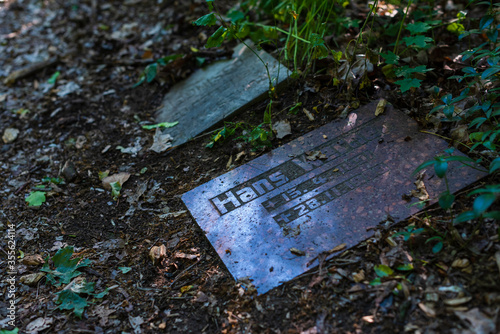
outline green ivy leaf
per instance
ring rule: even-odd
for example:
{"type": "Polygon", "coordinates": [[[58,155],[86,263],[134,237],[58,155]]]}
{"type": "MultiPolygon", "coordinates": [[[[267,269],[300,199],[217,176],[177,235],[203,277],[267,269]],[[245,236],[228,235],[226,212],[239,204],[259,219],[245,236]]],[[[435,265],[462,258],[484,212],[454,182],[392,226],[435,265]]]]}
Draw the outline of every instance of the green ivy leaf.
{"type": "Polygon", "coordinates": [[[445,192],[443,192],[439,197],[439,205],[444,209],[450,209],[455,199],[455,196],[447,191],[445,192]]]}
{"type": "Polygon", "coordinates": [[[400,271],[410,271],[414,269],[414,267],[412,263],[408,263],[410,264],[405,264],[397,266],[396,269],[400,271]]]}
{"type": "Polygon", "coordinates": [[[403,38],[403,39],[407,46],[415,45],[416,46],[420,48],[424,48],[426,47],[428,43],[432,42],[433,40],[432,38],[421,35],[418,35],[416,36],[407,37],[403,38]]]}
{"type": "Polygon", "coordinates": [[[56,83],[57,79],[60,75],[60,72],[58,71],[56,72],[49,78],[47,82],[52,85],[56,83]]]}
{"type": "Polygon", "coordinates": [[[153,81],[157,74],[157,72],[158,64],[156,63],[148,65],[145,69],[146,81],[149,83],[153,81]]]}
{"type": "Polygon", "coordinates": [[[498,72],[500,72],[500,66],[495,66],[487,69],[482,73],[481,78],[484,80],[488,79],[491,76],[498,72]]]}
{"type": "Polygon", "coordinates": [[[453,223],[454,225],[467,221],[472,220],[476,218],[476,214],[472,211],[467,211],[462,213],[456,217],[453,223]]]}
{"type": "Polygon", "coordinates": [[[193,24],[199,26],[211,26],[215,25],[217,21],[216,17],[214,13],[210,13],[203,16],[194,21],[193,24]]]}
{"type": "Polygon", "coordinates": [[[81,318],[84,311],[84,308],[88,305],[87,301],[76,293],[68,289],[69,290],[64,290],[56,294],[58,295],[55,303],[60,305],[55,309],[66,310],[72,310],[77,317],[81,318]]]}
{"type": "Polygon", "coordinates": [[[397,64],[399,60],[399,56],[395,54],[391,51],[386,52],[388,53],[380,53],[380,54],[384,59],[386,63],[386,64],[397,65],[397,64]]]}
{"type": "Polygon", "coordinates": [[[438,160],[434,165],[434,169],[436,173],[436,174],[439,178],[443,178],[445,175],[448,168],[448,164],[446,161],[442,160],[438,160]]]}
{"type": "Polygon", "coordinates": [[[227,29],[225,27],[221,26],[209,37],[205,46],[207,48],[215,47],[219,47],[223,42],[227,33],[227,29]]]}
{"type": "Polygon", "coordinates": [[[435,158],[434,160],[430,160],[425,162],[418,166],[412,174],[413,176],[417,174],[419,171],[423,170],[423,169],[435,164],[436,162],[435,158]]]}
{"type": "Polygon", "coordinates": [[[500,211],[489,211],[491,212],[484,213],[483,216],[485,218],[490,218],[498,220],[500,220],[500,211]]]}
{"type": "Polygon", "coordinates": [[[406,78],[408,78],[411,74],[416,73],[423,73],[433,70],[431,69],[427,69],[425,65],[421,65],[414,68],[410,68],[409,66],[404,66],[395,70],[396,75],[399,77],[403,76],[406,78]]]}
{"type": "Polygon", "coordinates": [[[432,249],[432,252],[435,254],[441,251],[444,245],[442,241],[438,241],[440,242],[436,243],[432,249]]]}
{"type": "Polygon", "coordinates": [[[13,330],[1,329],[0,330],[0,334],[18,334],[19,330],[19,328],[14,328],[13,330]]]}
{"type": "Polygon", "coordinates": [[[114,200],[115,198],[115,200],[120,196],[120,192],[122,188],[122,185],[120,184],[121,183],[117,181],[115,182],[110,183],[111,191],[114,200]]]}
{"type": "Polygon", "coordinates": [[[67,284],[75,277],[79,276],[81,273],[76,269],[90,265],[90,260],[86,259],[80,262],[81,258],[70,259],[75,249],[71,246],[69,246],[58,250],[54,256],[52,257],[52,261],[55,267],[54,271],[50,269],[48,262],[46,262],[41,271],[46,272],[53,277],[56,277],[60,279],[60,283],[67,284]]]}
{"type": "Polygon", "coordinates": [[[39,206],[43,204],[46,200],[45,192],[41,191],[34,191],[30,193],[30,194],[25,200],[28,204],[28,206],[39,206]]]}
{"type": "Polygon", "coordinates": [[[490,168],[489,173],[491,174],[497,170],[500,169],[500,157],[496,157],[490,164],[490,168]]]}
{"type": "Polygon", "coordinates": [[[380,264],[382,265],[378,265],[374,266],[375,273],[380,277],[388,277],[392,275],[393,275],[394,271],[389,267],[386,265],[380,264]]]}
{"type": "Polygon", "coordinates": [[[482,30],[486,29],[493,23],[494,19],[494,17],[490,15],[486,15],[480,20],[480,24],[479,29],[482,30]]]}
{"type": "Polygon", "coordinates": [[[487,193],[479,196],[474,200],[473,206],[473,210],[476,216],[479,216],[485,212],[493,203],[496,199],[496,194],[487,193]]]}
{"type": "Polygon", "coordinates": [[[430,25],[424,22],[415,22],[417,23],[412,23],[407,25],[406,29],[410,31],[411,34],[425,33],[426,32],[432,28],[430,25]]]}
{"type": "Polygon", "coordinates": [[[133,269],[130,267],[118,267],[119,270],[124,274],[125,274],[131,271],[133,269]]]}
{"type": "Polygon", "coordinates": [[[499,194],[500,192],[500,185],[498,184],[494,185],[487,185],[483,188],[477,189],[473,191],[472,191],[467,195],[470,196],[474,194],[483,193],[499,194]]]}
{"type": "Polygon", "coordinates": [[[244,19],[245,18],[245,14],[243,12],[233,9],[228,12],[227,17],[232,20],[231,21],[232,23],[236,23],[239,21],[244,19]]]}
{"type": "Polygon", "coordinates": [[[408,79],[399,80],[394,83],[398,85],[399,85],[402,93],[403,93],[409,90],[413,87],[418,88],[416,87],[420,87],[421,80],[413,78],[411,79],[408,78],[408,79]]]}

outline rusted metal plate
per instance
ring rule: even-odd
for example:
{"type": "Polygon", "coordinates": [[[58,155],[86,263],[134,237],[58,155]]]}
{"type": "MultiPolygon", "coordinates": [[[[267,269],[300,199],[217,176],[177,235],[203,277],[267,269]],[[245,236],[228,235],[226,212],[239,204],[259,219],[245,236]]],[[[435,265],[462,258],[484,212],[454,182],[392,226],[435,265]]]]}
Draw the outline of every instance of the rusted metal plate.
{"type": "MultiPolygon", "coordinates": [[[[413,190],[415,178],[410,176],[417,166],[448,149],[447,143],[434,136],[419,133],[415,122],[400,112],[389,107],[383,115],[374,117],[376,104],[372,103],[353,112],[347,119],[329,124],[318,129],[188,192],[182,198],[193,216],[231,273],[237,279],[249,276],[261,294],[310,269],[307,264],[321,252],[329,250],[343,243],[350,247],[371,236],[373,232],[366,230],[391,217],[395,220],[402,220],[419,209],[401,198],[413,190]],[[311,151],[321,151],[327,158],[308,161],[311,151]],[[298,256],[291,252],[291,247],[305,252],[305,256],[298,256]]],[[[449,183],[452,193],[485,175],[471,168],[461,168],[459,164],[450,163],[449,183]]],[[[428,192],[432,199],[445,189],[445,183],[435,175],[433,168],[428,168],[424,181],[428,192]]]]}
{"type": "MultiPolygon", "coordinates": [[[[250,49],[241,43],[234,50],[232,59],[219,61],[195,72],[187,79],[174,86],[167,94],[162,102],[163,106],[157,113],[156,118],[157,122],[179,122],[176,126],[162,131],[173,136],[173,147],[182,144],[221,121],[232,114],[241,110],[267,96],[269,87],[269,79],[265,66],[250,49]]],[[[273,84],[277,86],[287,78],[289,71],[264,50],[256,51],[262,60],[267,64],[273,84]]],[[[247,45],[255,48],[249,40],[247,45]]]]}

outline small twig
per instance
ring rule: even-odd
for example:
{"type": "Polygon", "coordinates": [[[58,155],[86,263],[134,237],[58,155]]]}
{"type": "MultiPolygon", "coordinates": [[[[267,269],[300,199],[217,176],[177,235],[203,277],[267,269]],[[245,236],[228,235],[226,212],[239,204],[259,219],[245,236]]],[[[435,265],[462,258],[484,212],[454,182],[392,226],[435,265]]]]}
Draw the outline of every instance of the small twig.
{"type": "Polygon", "coordinates": [[[194,266],[200,262],[201,258],[196,261],[195,263],[184,270],[178,275],[176,277],[171,283],[169,286],[171,288],[174,284],[176,282],[189,270],[194,267],[194,266]]]}
{"type": "Polygon", "coordinates": [[[30,180],[26,182],[17,189],[14,193],[16,195],[17,195],[23,191],[31,182],[31,180],[30,180]]]}
{"type": "Polygon", "coordinates": [[[52,57],[50,59],[32,64],[29,65],[19,70],[15,71],[8,76],[4,81],[4,85],[9,85],[13,84],[18,80],[26,77],[38,71],[55,64],[59,61],[58,57],[52,57]]]}

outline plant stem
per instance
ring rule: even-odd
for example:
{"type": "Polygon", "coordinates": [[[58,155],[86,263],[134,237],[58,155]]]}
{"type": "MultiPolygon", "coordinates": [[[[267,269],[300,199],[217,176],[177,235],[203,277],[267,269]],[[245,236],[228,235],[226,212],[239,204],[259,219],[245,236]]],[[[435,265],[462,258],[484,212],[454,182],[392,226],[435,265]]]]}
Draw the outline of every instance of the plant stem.
{"type": "Polygon", "coordinates": [[[393,53],[397,55],[397,49],[400,37],[404,22],[406,18],[410,7],[412,3],[412,0],[409,0],[409,2],[405,12],[402,20],[401,21],[400,28],[398,32],[397,40],[396,40],[394,49],[393,53]]]}

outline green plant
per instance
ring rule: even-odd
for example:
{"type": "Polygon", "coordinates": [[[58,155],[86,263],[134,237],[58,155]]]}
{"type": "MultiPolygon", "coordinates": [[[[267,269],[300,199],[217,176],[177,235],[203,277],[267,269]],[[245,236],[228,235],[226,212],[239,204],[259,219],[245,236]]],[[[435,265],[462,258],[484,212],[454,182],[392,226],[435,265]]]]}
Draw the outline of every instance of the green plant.
{"type": "Polygon", "coordinates": [[[81,273],[77,269],[88,266],[91,260],[79,258],[70,259],[74,251],[74,247],[66,247],[57,251],[55,255],[51,258],[55,269],[51,269],[47,258],[45,263],[42,269],[42,271],[47,273],[47,280],[52,284],[56,286],[60,286],[62,284],[67,284],[75,277],[79,276],[81,273]]]}
{"type": "Polygon", "coordinates": [[[52,284],[56,286],[61,286],[61,284],[68,284],[61,291],[57,292],[55,301],[58,305],[57,309],[64,310],[72,310],[77,317],[81,318],[83,313],[84,309],[88,304],[87,300],[82,296],[91,296],[99,299],[104,297],[109,292],[110,288],[105,289],[104,291],[98,294],[94,294],[95,283],[91,282],[86,282],[85,278],[77,279],[81,273],[77,269],[88,266],[91,262],[87,259],[77,258],[71,259],[74,251],[74,247],[66,247],[57,251],[52,260],[55,269],[51,269],[49,263],[49,258],[47,258],[45,263],[41,270],[47,273],[47,280],[52,284]]]}
{"type": "MultiPolygon", "coordinates": [[[[257,126],[251,126],[242,122],[238,123],[233,123],[227,122],[223,128],[214,132],[209,142],[205,147],[212,148],[217,143],[222,143],[228,138],[236,136],[237,131],[241,131],[241,134],[233,139],[238,140],[242,140],[251,144],[254,149],[258,149],[267,146],[271,146],[272,130],[267,130],[266,128],[270,123],[263,123],[257,126]]],[[[270,122],[270,115],[267,113],[267,117],[270,122]]]]}
{"type": "MultiPolygon", "coordinates": [[[[499,121],[500,111],[499,93],[500,89],[500,47],[496,45],[500,29],[500,25],[493,25],[494,19],[491,5],[489,12],[479,20],[477,29],[463,30],[463,25],[448,26],[448,30],[453,30],[459,34],[459,39],[479,34],[487,35],[488,41],[462,53],[462,61],[471,63],[462,69],[463,75],[455,75],[449,78],[465,85],[459,95],[455,97],[451,94],[444,95],[441,99],[442,103],[431,110],[430,114],[441,111],[445,117],[444,121],[458,121],[467,123],[472,131],[469,136],[471,144],[470,151],[482,156],[475,161],[469,158],[455,158],[455,160],[466,162],[471,167],[470,162],[483,163],[488,166],[487,170],[491,175],[497,173],[500,168],[499,145],[500,125],[499,121]],[[457,113],[457,104],[465,98],[476,102],[473,106],[457,113]]],[[[500,185],[491,184],[470,192],[468,196],[477,195],[473,203],[473,208],[458,215],[454,220],[454,224],[459,224],[471,220],[488,218],[495,219],[500,219],[500,211],[489,210],[500,195],[500,185]]],[[[437,176],[446,178],[448,158],[435,157],[435,160],[422,164],[419,169],[434,165],[437,176]]],[[[454,200],[454,196],[446,192],[439,196],[439,205],[446,209],[451,207],[454,200]]],[[[459,13],[459,23],[465,19],[465,13],[459,13]]]]}
{"type": "Polygon", "coordinates": [[[18,334],[19,330],[19,328],[14,328],[13,330],[1,329],[0,330],[0,334],[18,334]]]}
{"type": "Polygon", "coordinates": [[[432,32],[433,28],[437,27],[441,22],[440,20],[431,20],[428,16],[422,15],[418,15],[418,11],[413,14],[414,23],[409,23],[403,28],[413,1],[410,0],[400,22],[393,51],[381,52],[380,55],[385,61],[386,66],[382,69],[385,76],[390,79],[401,78],[393,83],[400,86],[401,93],[403,93],[411,89],[420,87],[425,73],[432,70],[423,65],[412,67],[407,65],[396,67],[399,63],[400,55],[405,54],[411,55],[413,50],[416,54],[421,50],[428,49],[434,41],[434,39],[426,35],[432,32]],[[411,35],[401,38],[402,30],[407,30],[411,35]],[[400,39],[405,47],[403,50],[399,50],[400,43],[400,39]],[[426,19],[423,21],[417,21],[422,18],[426,19]]]}
{"type": "Polygon", "coordinates": [[[146,66],[144,70],[140,76],[139,81],[131,87],[135,88],[139,86],[146,81],[148,83],[152,82],[156,77],[160,66],[165,66],[177,59],[183,57],[183,55],[176,54],[167,56],[161,58],[157,60],[153,63],[146,66]]]}
{"type": "MultiPolygon", "coordinates": [[[[374,270],[377,277],[368,284],[375,286],[382,284],[382,281],[387,280],[406,280],[405,275],[401,275],[396,272],[390,267],[382,264],[374,266],[374,270]]],[[[397,271],[406,272],[411,272],[414,268],[412,263],[408,263],[406,264],[401,264],[395,267],[397,271]]],[[[402,288],[400,284],[398,284],[394,293],[398,293],[402,288]]]]}
{"type": "Polygon", "coordinates": [[[271,146],[272,131],[265,129],[265,124],[261,124],[249,130],[244,131],[242,135],[236,139],[241,139],[247,142],[251,143],[254,149],[259,149],[266,146],[271,146]]]}
{"type": "Polygon", "coordinates": [[[41,191],[31,191],[29,195],[25,200],[28,204],[28,206],[33,207],[37,207],[42,205],[46,200],[45,192],[41,191]]]}
{"type": "MultiPolygon", "coordinates": [[[[405,228],[407,229],[393,234],[394,237],[402,235],[404,241],[408,241],[418,235],[429,232],[431,229],[435,233],[439,233],[435,229],[431,227],[430,230],[422,227],[418,228],[412,225],[405,228]]],[[[426,240],[425,245],[431,242],[435,242],[435,243],[432,249],[432,253],[437,253],[442,250],[444,245],[443,240],[444,242],[443,236],[439,235],[428,237],[426,240]]]]}
{"type": "Polygon", "coordinates": [[[210,142],[205,147],[212,148],[216,143],[220,143],[224,141],[228,138],[233,136],[238,128],[242,127],[242,123],[234,123],[226,122],[223,128],[215,132],[214,133],[211,137],[210,142]]]}

